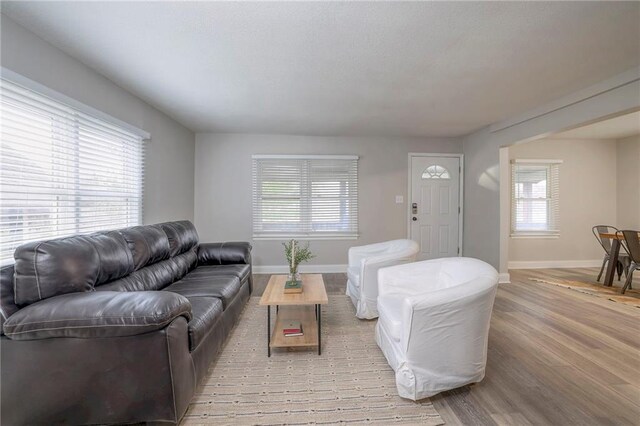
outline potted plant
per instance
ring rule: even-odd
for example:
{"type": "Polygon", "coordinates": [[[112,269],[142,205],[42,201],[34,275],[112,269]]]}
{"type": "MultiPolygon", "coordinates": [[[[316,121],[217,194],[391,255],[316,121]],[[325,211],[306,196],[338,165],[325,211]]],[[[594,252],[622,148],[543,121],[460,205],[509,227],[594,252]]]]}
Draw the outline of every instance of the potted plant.
{"type": "Polygon", "coordinates": [[[285,250],[285,254],[289,267],[289,274],[288,281],[300,281],[300,275],[298,271],[299,263],[306,262],[315,257],[310,250],[308,241],[304,246],[294,239],[291,239],[290,241],[283,243],[285,250]]]}

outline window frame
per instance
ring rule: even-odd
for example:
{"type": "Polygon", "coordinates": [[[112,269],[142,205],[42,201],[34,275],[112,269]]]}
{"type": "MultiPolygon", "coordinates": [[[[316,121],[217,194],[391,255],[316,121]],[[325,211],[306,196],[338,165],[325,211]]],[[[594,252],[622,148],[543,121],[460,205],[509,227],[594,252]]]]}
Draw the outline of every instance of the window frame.
{"type": "Polygon", "coordinates": [[[560,166],[563,162],[562,160],[552,159],[512,159],[510,163],[510,238],[527,238],[554,239],[559,238],[561,233],[560,226],[560,166]],[[545,169],[546,177],[546,189],[547,195],[545,198],[537,197],[528,197],[527,200],[544,200],[546,204],[547,218],[545,225],[545,229],[538,230],[532,229],[517,229],[517,200],[524,200],[526,197],[516,197],[516,168],[520,166],[539,167],[545,169]]]}
{"type": "Polygon", "coordinates": [[[449,170],[443,166],[439,165],[431,165],[426,168],[423,172],[421,176],[422,179],[427,180],[431,179],[432,180],[449,180],[451,179],[449,170]]]}
{"type": "MultiPolygon", "coordinates": [[[[359,157],[354,155],[252,155],[252,234],[254,240],[279,240],[293,238],[308,240],[353,240],[359,238],[358,203],[358,163],[359,157]],[[299,220],[297,225],[292,225],[289,229],[279,228],[272,223],[272,229],[265,229],[263,220],[261,226],[257,226],[264,214],[263,203],[265,198],[262,191],[264,181],[260,175],[261,169],[264,165],[263,161],[278,162],[284,167],[291,166],[296,163],[300,166],[299,195],[288,195],[289,200],[299,201],[299,220]],[[344,229],[330,229],[324,230],[314,229],[314,214],[313,201],[320,197],[314,197],[313,184],[331,178],[329,173],[326,178],[322,176],[322,172],[312,172],[313,166],[318,167],[323,161],[330,162],[344,161],[345,166],[344,173],[345,178],[337,180],[341,187],[339,196],[334,198],[341,203],[341,219],[338,224],[344,229]]],[[[287,196],[273,196],[274,200],[287,199],[287,196]]],[[[281,182],[298,182],[286,179],[281,182]]],[[[325,226],[331,222],[324,222],[325,226]]]]}
{"type": "MultiPolygon", "coordinates": [[[[49,145],[41,145],[39,141],[33,147],[15,151],[15,155],[22,156],[31,149],[42,150],[42,154],[38,154],[42,161],[54,161],[55,165],[40,177],[50,176],[52,187],[41,187],[35,192],[25,188],[19,192],[28,198],[29,194],[48,193],[53,197],[48,211],[41,220],[34,216],[37,206],[28,208],[16,203],[14,225],[7,221],[5,231],[18,236],[3,242],[0,266],[14,264],[13,255],[4,257],[4,252],[13,251],[15,246],[29,242],[96,232],[115,228],[109,223],[108,214],[104,219],[96,213],[98,206],[110,197],[121,197],[126,206],[119,209],[118,220],[126,218],[127,223],[142,224],[143,217],[146,140],[151,137],[148,133],[70,98],[12,71],[2,68],[2,87],[0,95],[14,98],[6,103],[3,97],[1,109],[7,108],[7,114],[28,114],[29,110],[22,107],[32,102],[34,108],[53,108],[61,113],[53,114],[51,109],[42,109],[41,116],[47,120],[34,125],[42,132],[42,124],[48,121],[51,127],[49,137],[42,133],[42,144],[49,140],[49,145]],[[122,151],[134,154],[134,158],[126,157],[113,164],[122,164],[122,173],[116,173],[115,181],[103,168],[90,166],[96,157],[87,147],[96,141],[96,137],[106,141],[97,145],[99,150],[108,150],[110,145],[121,146],[122,151]],[[121,188],[131,188],[135,195],[124,192],[121,188]],[[111,184],[116,192],[105,191],[111,184]],[[134,176],[135,181],[130,181],[130,176],[134,176]],[[136,175],[129,175],[135,169],[136,175]],[[33,229],[37,225],[43,228],[33,229]]],[[[7,128],[12,136],[6,141],[8,150],[24,136],[14,132],[13,125],[7,128]]],[[[6,177],[10,183],[19,178],[21,172],[16,165],[16,171],[7,171],[6,177]]],[[[9,191],[14,193],[22,185],[11,183],[9,191]]],[[[29,132],[30,124],[28,119],[19,125],[29,132]]],[[[11,202],[15,203],[20,199],[12,196],[7,199],[16,198],[11,202]]],[[[31,167],[41,167],[35,162],[31,167]]]]}

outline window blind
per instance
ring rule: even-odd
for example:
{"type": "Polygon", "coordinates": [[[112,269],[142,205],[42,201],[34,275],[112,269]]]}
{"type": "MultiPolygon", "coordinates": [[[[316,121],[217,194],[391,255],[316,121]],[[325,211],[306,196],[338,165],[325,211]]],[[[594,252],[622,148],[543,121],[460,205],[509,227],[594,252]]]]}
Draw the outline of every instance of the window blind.
{"type": "Polygon", "coordinates": [[[12,263],[14,249],[24,242],[141,224],[144,163],[143,141],[141,137],[103,120],[98,119],[7,80],[0,79],[0,242],[0,263],[12,263]]]}
{"type": "Polygon", "coordinates": [[[559,170],[560,162],[553,160],[513,160],[511,167],[512,171],[511,181],[512,185],[511,220],[511,235],[559,235],[559,170]]]}
{"type": "Polygon", "coordinates": [[[357,172],[358,156],[253,156],[253,238],[288,238],[297,237],[310,239],[317,238],[350,238],[358,236],[358,176],[357,172]]]}

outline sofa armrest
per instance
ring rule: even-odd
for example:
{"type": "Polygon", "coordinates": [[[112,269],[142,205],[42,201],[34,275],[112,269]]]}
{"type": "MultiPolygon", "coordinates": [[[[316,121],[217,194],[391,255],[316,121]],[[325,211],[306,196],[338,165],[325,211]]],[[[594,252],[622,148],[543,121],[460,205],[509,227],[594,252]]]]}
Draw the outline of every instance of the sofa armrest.
{"type": "Polygon", "coordinates": [[[251,253],[252,247],[250,243],[246,242],[224,242],[222,243],[201,243],[198,247],[198,265],[214,265],[237,264],[251,264],[251,253]]]}
{"type": "Polygon", "coordinates": [[[86,339],[128,336],[146,333],[163,328],[179,316],[191,320],[191,304],[185,297],[175,293],[160,291],[146,291],[124,292],[102,291],[96,292],[72,293],[49,298],[27,306],[10,316],[4,324],[4,334],[14,340],[31,340],[61,337],[82,338],[86,339]]]}
{"type": "Polygon", "coordinates": [[[386,242],[360,246],[356,246],[349,248],[348,253],[348,259],[349,267],[359,267],[362,260],[372,256],[383,254],[386,250],[386,242]]]}

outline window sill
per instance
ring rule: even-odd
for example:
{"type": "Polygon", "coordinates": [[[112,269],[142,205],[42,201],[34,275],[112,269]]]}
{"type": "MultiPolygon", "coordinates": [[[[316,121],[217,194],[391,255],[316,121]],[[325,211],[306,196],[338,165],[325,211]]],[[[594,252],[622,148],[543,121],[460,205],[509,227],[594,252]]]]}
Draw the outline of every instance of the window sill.
{"type": "Polygon", "coordinates": [[[555,234],[533,234],[519,233],[517,234],[512,234],[511,233],[510,238],[515,239],[557,239],[561,238],[559,233],[555,234]]]}
{"type": "Polygon", "coordinates": [[[306,241],[331,240],[356,240],[360,237],[358,235],[342,236],[315,236],[293,235],[280,235],[276,236],[254,236],[252,237],[254,241],[284,241],[294,239],[306,241]]]}

